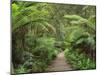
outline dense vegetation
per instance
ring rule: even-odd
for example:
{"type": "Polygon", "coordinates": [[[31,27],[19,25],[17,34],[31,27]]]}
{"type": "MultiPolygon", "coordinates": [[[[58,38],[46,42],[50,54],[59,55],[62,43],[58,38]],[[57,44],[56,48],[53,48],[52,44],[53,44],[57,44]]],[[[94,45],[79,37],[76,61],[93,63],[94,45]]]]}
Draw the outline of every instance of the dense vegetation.
{"type": "Polygon", "coordinates": [[[20,1],[22,2],[16,1],[12,1],[12,60],[13,68],[15,73],[24,73],[39,72],[43,72],[47,71],[47,68],[50,62],[56,57],[59,52],[64,51],[65,51],[65,58],[68,59],[73,68],[73,70],[80,69],[94,69],[96,66],[96,61],[95,63],[96,57],[96,32],[95,28],[96,24],[95,6],[76,5],[56,4],[44,3],[28,2],[20,1]]]}

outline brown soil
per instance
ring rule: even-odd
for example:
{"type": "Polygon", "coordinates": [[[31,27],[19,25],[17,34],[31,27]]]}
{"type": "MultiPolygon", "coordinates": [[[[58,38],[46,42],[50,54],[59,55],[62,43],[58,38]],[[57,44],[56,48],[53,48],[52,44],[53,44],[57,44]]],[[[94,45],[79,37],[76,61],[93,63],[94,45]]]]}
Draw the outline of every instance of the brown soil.
{"type": "Polygon", "coordinates": [[[65,52],[60,52],[62,53],[59,53],[56,59],[52,61],[48,68],[48,71],[63,71],[72,70],[72,69],[69,63],[65,60],[64,53],[65,52]]]}

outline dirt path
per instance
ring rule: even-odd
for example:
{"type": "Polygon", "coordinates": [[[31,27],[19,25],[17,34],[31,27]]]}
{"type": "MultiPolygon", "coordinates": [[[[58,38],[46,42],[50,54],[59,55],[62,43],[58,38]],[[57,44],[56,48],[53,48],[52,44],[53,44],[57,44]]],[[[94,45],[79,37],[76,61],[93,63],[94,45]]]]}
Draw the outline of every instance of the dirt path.
{"type": "Polygon", "coordinates": [[[60,52],[62,53],[59,53],[56,59],[52,61],[48,68],[48,71],[63,71],[72,70],[71,66],[65,61],[64,52],[60,52]]]}

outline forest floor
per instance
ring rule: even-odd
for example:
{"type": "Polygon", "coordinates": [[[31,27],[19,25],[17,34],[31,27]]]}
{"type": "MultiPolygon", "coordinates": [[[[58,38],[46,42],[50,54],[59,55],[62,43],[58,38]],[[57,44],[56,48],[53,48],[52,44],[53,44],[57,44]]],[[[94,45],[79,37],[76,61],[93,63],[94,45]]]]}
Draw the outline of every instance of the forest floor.
{"type": "Polygon", "coordinates": [[[48,71],[63,71],[72,70],[71,66],[66,60],[64,56],[64,52],[60,52],[55,59],[55,60],[52,61],[48,68],[48,71]]]}

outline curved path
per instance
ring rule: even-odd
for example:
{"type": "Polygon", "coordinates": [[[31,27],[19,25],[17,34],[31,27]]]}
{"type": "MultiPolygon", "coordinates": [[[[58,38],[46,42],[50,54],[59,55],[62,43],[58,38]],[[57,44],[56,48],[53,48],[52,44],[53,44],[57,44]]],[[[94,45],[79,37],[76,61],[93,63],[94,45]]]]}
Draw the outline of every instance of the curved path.
{"type": "Polygon", "coordinates": [[[52,61],[48,68],[48,71],[63,71],[72,70],[71,66],[69,65],[71,64],[67,64],[69,63],[65,60],[64,53],[65,52],[62,52],[58,54],[55,60],[52,61]]]}

